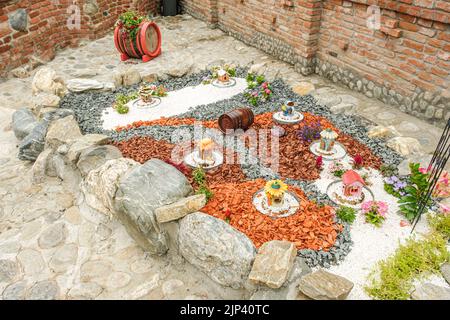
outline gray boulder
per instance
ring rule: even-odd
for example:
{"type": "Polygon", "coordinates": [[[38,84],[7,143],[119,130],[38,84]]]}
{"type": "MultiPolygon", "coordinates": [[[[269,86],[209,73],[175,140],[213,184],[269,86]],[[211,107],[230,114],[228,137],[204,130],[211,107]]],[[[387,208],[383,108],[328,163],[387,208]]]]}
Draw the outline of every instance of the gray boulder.
{"type": "Polygon", "coordinates": [[[156,208],[172,203],[192,193],[193,190],[185,176],[174,167],[158,159],[151,159],[142,165],[134,167],[121,177],[115,200],[117,214],[129,233],[143,249],[153,254],[163,254],[168,250],[166,234],[161,229],[158,223],[154,212],[156,208]]]}
{"type": "Polygon", "coordinates": [[[322,269],[316,271],[305,276],[300,279],[298,287],[299,291],[310,298],[316,300],[345,300],[350,292],[353,288],[354,284],[350,281],[343,277],[333,274],[322,269]]]}
{"type": "Polygon", "coordinates": [[[14,133],[17,138],[21,140],[25,138],[26,136],[30,134],[33,129],[37,124],[37,121],[30,109],[26,108],[22,108],[14,112],[12,118],[12,126],[14,133]]]}
{"type": "Polygon", "coordinates": [[[238,231],[225,222],[204,213],[196,212],[185,217],[181,220],[180,225],[178,241],[180,253],[185,259],[205,273],[213,280],[224,286],[229,286],[236,289],[244,287],[251,269],[256,253],[256,249],[250,239],[242,233],[238,231]]]}
{"type": "Polygon", "coordinates": [[[90,171],[95,169],[99,167],[109,160],[120,158],[122,157],[122,153],[120,151],[117,147],[110,145],[104,145],[100,146],[93,146],[81,151],[78,162],[77,161],[77,166],[83,176],[86,176],[90,171]]]}
{"type": "Polygon", "coordinates": [[[73,140],[80,138],[82,135],[79,127],[77,122],[73,116],[68,116],[63,118],[53,121],[49,127],[46,136],[46,141],[47,145],[55,149],[73,140]]]}
{"type": "Polygon", "coordinates": [[[45,139],[47,132],[49,126],[51,122],[57,119],[63,118],[73,114],[73,110],[63,109],[59,109],[45,114],[43,118],[23,140],[19,145],[19,150],[18,159],[26,161],[35,161],[39,155],[44,149],[45,145],[45,139]]]}
{"type": "Polygon", "coordinates": [[[449,285],[450,283],[450,263],[445,263],[440,267],[440,271],[442,275],[449,285]]]}
{"type": "Polygon", "coordinates": [[[417,285],[411,295],[412,300],[450,300],[450,289],[446,287],[443,287],[435,285],[431,283],[427,283],[423,284],[417,285]]]}
{"type": "Polygon", "coordinates": [[[26,9],[18,9],[9,15],[9,22],[12,29],[23,32],[27,31],[28,21],[28,15],[26,9]]]}

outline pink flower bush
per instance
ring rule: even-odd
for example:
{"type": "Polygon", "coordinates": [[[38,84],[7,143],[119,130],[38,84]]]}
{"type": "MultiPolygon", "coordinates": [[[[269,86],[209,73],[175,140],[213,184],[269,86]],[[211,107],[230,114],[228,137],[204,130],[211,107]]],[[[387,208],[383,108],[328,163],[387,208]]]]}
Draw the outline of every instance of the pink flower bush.
{"type": "Polygon", "coordinates": [[[361,212],[365,215],[366,221],[367,222],[373,224],[379,228],[386,218],[386,215],[388,210],[388,206],[386,202],[380,201],[367,201],[362,204],[361,208],[361,212]]]}

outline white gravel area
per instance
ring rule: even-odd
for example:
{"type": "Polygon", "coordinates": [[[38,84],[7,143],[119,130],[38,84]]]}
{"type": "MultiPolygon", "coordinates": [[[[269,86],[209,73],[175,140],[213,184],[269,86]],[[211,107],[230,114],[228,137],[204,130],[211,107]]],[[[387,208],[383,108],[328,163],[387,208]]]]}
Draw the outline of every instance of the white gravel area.
{"type": "MultiPolygon", "coordinates": [[[[355,286],[348,297],[349,300],[362,299],[371,299],[364,290],[364,286],[368,283],[366,279],[375,266],[377,262],[382,260],[393,254],[398,247],[398,245],[411,236],[411,225],[400,227],[400,222],[405,219],[401,214],[397,213],[398,209],[397,199],[384,191],[384,185],[381,173],[373,169],[368,170],[371,183],[373,184],[369,187],[372,191],[377,201],[383,201],[387,203],[389,207],[387,217],[382,226],[378,228],[369,223],[365,223],[364,217],[359,211],[356,219],[351,227],[351,237],[354,243],[352,249],[346,258],[339,265],[330,267],[329,271],[342,276],[353,282],[355,286]]],[[[331,174],[329,170],[329,162],[324,162],[324,169],[321,174],[321,178],[314,183],[321,192],[326,192],[326,188],[333,180],[338,179],[331,174]]],[[[429,231],[428,225],[424,217],[418,224],[413,234],[419,236],[429,231]]],[[[351,168],[349,162],[351,158],[347,156],[342,161],[347,169],[351,168]]]]}
{"type": "Polygon", "coordinates": [[[167,96],[161,98],[161,103],[155,107],[146,109],[130,106],[128,114],[119,114],[111,107],[104,110],[102,115],[103,125],[103,129],[110,130],[120,126],[124,126],[132,123],[136,121],[148,121],[172,116],[186,112],[191,108],[200,105],[213,103],[222,100],[227,99],[244,91],[247,87],[246,79],[242,78],[236,78],[236,84],[231,87],[217,87],[211,84],[200,84],[196,86],[190,86],[177,90],[168,92],[167,96]]]}

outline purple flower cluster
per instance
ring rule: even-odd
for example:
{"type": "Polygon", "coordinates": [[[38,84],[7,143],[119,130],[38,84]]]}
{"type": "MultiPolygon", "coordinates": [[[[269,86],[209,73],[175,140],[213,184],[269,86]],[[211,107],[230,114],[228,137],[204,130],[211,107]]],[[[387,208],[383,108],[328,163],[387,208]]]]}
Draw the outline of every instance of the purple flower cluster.
{"type": "Polygon", "coordinates": [[[391,185],[394,191],[399,193],[402,196],[406,195],[403,189],[408,185],[407,182],[402,180],[396,176],[392,176],[390,177],[385,178],[385,182],[390,185],[391,185]]]}
{"type": "Polygon", "coordinates": [[[298,137],[305,142],[311,143],[311,142],[320,138],[320,133],[322,130],[321,125],[319,120],[317,123],[310,125],[306,125],[301,128],[297,133],[298,137]]]}

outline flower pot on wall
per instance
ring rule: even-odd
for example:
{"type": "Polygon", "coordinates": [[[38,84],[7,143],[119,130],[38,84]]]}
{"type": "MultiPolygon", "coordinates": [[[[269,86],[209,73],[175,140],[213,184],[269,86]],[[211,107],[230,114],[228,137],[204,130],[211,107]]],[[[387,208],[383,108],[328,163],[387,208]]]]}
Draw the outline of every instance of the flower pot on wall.
{"type": "Polygon", "coordinates": [[[116,49],[121,53],[121,60],[124,61],[130,58],[140,58],[144,63],[156,57],[161,53],[161,33],[159,27],[154,22],[144,21],[139,26],[135,38],[126,33],[118,26],[115,28],[114,35],[114,41],[116,49]]]}

